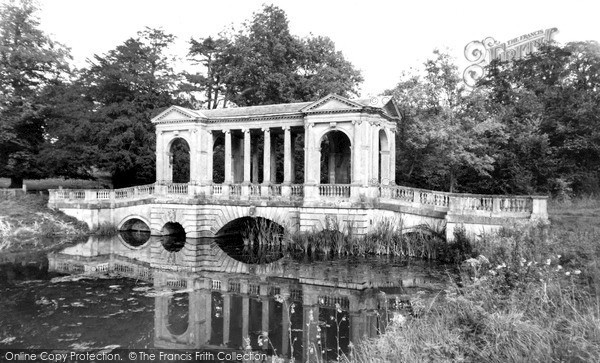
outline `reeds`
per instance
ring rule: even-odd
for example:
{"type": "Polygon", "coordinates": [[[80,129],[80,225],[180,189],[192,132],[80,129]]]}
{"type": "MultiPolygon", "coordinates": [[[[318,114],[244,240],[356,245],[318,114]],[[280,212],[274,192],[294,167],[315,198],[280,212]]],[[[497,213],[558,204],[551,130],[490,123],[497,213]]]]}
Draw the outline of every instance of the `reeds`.
{"type": "Polygon", "coordinates": [[[600,362],[600,270],[597,262],[600,257],[600,227],[593,224],[579,224],[577,230],[566,230],[561,222],[563,215],[554,215],[554,220],[558,222],[551,226],[542,224],[506,226],[497,234],[484,236],[477,240],[470,240],[459,229],[455,237],[455,242],[447,248],[454,253],[444,254],[454,259],[467,258],[465,266],[453,284],[432,304],[419,303],[419,296],[410,301],[415,310],[414,317],[401,324],[392,324],[381,336],[355,343],[355,348],[344,359],[351,362],[454,362],[600,362]]]}

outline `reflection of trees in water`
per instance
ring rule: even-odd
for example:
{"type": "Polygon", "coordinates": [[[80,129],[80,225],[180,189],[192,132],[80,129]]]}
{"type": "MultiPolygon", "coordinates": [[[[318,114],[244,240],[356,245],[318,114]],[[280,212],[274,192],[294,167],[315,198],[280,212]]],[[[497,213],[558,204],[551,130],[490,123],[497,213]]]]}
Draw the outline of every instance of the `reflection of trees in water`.
{"type": "Polygon", "coordinates": [[[175,293],[169,298],[168,307],[168,325],[167,327],[170,333],[174,335],[179,335],[184,334],[187,330],[188,326],[189,312],[189,298],[188,293],[175,293]]]}
{"type": "Polygon", "coordinates": [[[233,235],[216,239],[216,242],[219,247],[231,257],[238,261],[249,264],[266,264],[274,262],[280,259],[284,256],[284,249],[280,246],[258,245],[259,244],[249,245],[244,244],[242,236],[238,235],[233,235]]]}
{"type": "Polygon", "coordinates": [[[135,230],[137,231],[130,230],[132,231],[119,231],[119,234],[124,241],[129,245],[133,247],[138,247],[143,245],[149,240],[151,235],[150,231],[143,231],[135,230]]]}

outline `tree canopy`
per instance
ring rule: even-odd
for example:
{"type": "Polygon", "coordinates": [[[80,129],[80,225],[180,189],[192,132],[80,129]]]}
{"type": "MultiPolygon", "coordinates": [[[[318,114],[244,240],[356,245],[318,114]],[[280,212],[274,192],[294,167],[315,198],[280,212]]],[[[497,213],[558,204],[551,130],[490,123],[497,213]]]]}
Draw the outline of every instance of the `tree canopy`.
{"type": "Polygon", "coordinates": [[[255,13],[252,19],[244,25],[242,29],[232,34],[221,33],[218,38],[209,37],[192,40],[189,55],[197,64],[202,66],[196,73],[188,75],[188,80],[205,94],[204,106],[208,108],[224,107],[230,101],[239,106],[245,106],[313,100],[331,93],[335,93],[346,96],[357,93],[357,87],[363,81],[360,72],[335,49],[335,44],[326,36],[299,38],[290,33],[288,20],[284,11],[273,5],[263,7],[262,11],[255,13]]]}
{"type": "Polygon", "coordinates": [[[11,177],[11,187],[20,187],[24,177],[39,177],[46,174],[44,166],[37,161],[41,145],[45,142],[44,115],[46,105],[43,93],[45,87],[64,79],[69,69],[67,61],[70,57],[67,49],[38,29],[39,21],[36,15],[37,8],[33,1],[24,0],[19,3],[5,2],[0,5],[0,78],[0,176],[11,177]]]}

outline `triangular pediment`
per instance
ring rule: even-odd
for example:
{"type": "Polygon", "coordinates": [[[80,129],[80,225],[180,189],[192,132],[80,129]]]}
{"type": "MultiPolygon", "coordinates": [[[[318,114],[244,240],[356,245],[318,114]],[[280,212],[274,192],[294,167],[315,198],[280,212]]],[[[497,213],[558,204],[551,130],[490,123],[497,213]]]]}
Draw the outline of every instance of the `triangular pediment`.
{"type": "Polygon", "coordinates": [[[151,120],[152,123],[162,123],[177,122],[194,120],[198,119],[207,118],[202,113],[197,111],[177,106],[172,106],[162,112],[151,120]]]}
{"type": "Polygon", "coordinates": [[[331,94],[316,101],[305,107],[300,111],[305,112],[332,111],[339,110],[345,110],[362,109],[363,106],[348,99],[344,97],[335,94],[331,94]]]}

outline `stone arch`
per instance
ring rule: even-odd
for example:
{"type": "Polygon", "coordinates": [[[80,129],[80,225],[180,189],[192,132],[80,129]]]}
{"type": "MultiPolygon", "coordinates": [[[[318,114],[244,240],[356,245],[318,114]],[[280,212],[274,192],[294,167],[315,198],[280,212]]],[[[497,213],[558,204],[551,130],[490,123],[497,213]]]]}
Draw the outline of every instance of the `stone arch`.
{"type": "Polygon", "coordinates": [[[196,226],[193,220],[191,220],[185,217],[184,210],[180,209],[167,209],[163,209],[158,220],[154,219],[154,223],[152,226],[152,235],[162,236],[162,229],[167,223],[172,222],[180,224],[186,232],[186,234],[195,231],[196,226]]]}
{"type": "Polygon", "coordinates": [[[213,183],[220,184],[224,182],[225,176],[224,164],[225,152],[225,137],[223,133],[215,131],[216,132],[212,132],[212,143],[211,147],[212,151],[211,155],[212,159],[212,169],[210,177],[213,183]]]}
{"type": "Polygon", "coordinates": [[[171,172],[171,180],[176,183],[188,183],[191,179],[191,143],[184,137],[179,135],[172,138],[168,143],[169,167],[171,172]]]}
{"type": "Polygon", "coordinates": [[[378,132],[378,177],[377,175],[378,182],[385,185],[389,185],[391,180],[393,176],[390,175],[391,171],[391,164],[390,166],[391,159],[390,140],[389,142],[388,130],[385,128],[380,128],[378,132]]]}
{"type": "Polygon", "coordinates": [[[319,142],[319,175],[321,184],[350,184],[352,181],[352,141],[347,132],[340,129],[331,129],[321,135],[319,142]]]}
{"type": "Polygon", "coordinates": [[[127,224],[134,220],[138,220],[144,223],[148,228],[147,230],[150,231],[151,222],[145,217],[140,215],[129,215],[121,220],[121,221],[118,225],[117,229],[120,230],[127,230],[127,224]]]}
{"type": "Polygon", "coordinates": [[[288,217],[290,210],[286,208],[274,207],[253,207],[231,206],[224,206],[219,211],[220,216],[215,219],[211,227],[211,231],[213,235],[217,235],[220,230],[226,225],[234,220],[246,217],[260,217],[271,221],[281,226],[286,229],[295,227],[289,225],[289,221],[294,218],[288,217]]]}
{"type": "Polygon", "coordinates": [[[129,249],[140,249],[147,245],[151,235],[150,223],[146,218],[137,215],[133,215],[125,218],[119,223],[117,228],[119,232],[117,235],[122,244],[129,249]]]}

